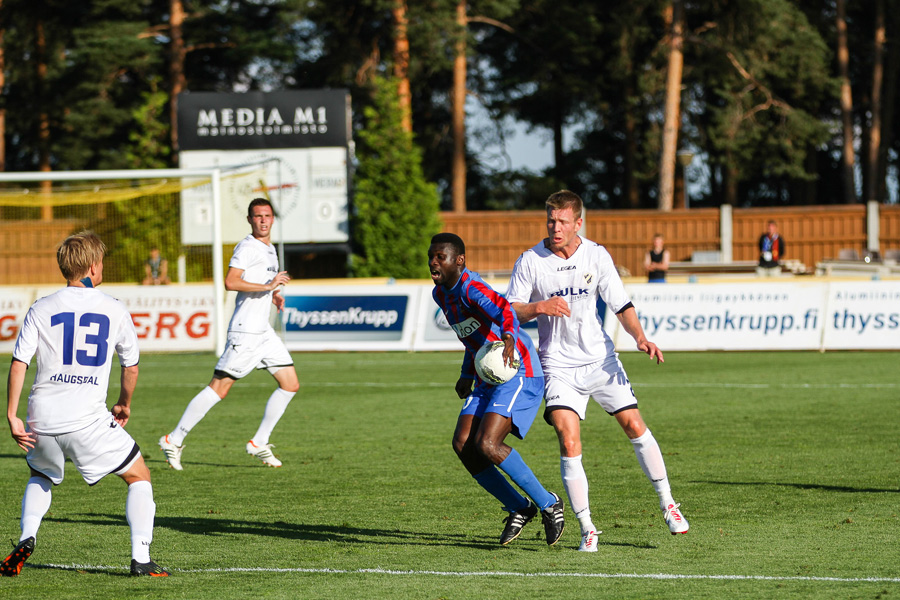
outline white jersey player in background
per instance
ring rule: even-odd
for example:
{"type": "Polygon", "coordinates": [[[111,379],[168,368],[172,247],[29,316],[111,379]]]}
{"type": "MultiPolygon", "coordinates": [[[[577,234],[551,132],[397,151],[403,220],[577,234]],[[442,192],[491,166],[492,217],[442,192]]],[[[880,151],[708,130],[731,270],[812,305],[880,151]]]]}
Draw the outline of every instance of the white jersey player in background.
{"type": "Polygon", "coordinates": [[[235,311],[229,324],[225,351],[217,362],[211,383],[192,399],[174,430],[160,438],[159,444],[172,468],[182,471],[181,459],[185,437],[213,406],[226,397],[235,381],[246,376],[254,369],[267,369],[274,377],[279,386],[268,399],[260,426],[255,434],[246,444],[246,452],[258,458],[267,466],[279,467],[283,464],[271,451],[270,436],[294,395],[300,389],[292,358],[284,343],[269,323],[271,303],[281,312],[286,302],[279,288],[291,279],[284,270],[280,272],[276,251],[271,242],[271,230],[275,217],[273,207],[267,199],[258,198],[250,201],[247,218],[252,232],[235,247],[224,282],[226,290],[237,292],[235,311]]]}
{"type": "Polygon", "coordinates": [[[150,475],[135,441],[123,428],[129,420],[131,400],[137,383],[139,355],[136,333],[130,314],[120,302],[94,288],[102,283],[104,244],[93,232],[82,232],[65,239],[57,251],[58,264],[68,287],[35,302],[27,313],[15,346],[7,384],[9,425],[13,438],[24,451],[31,472],[22,501],[20,544],[0,564],[0,576],[16,576],[34,549],[38,529],[51,504],[51,486],[63,482],[65,457],[70,458],[89,486],[113,472],[128,484],[125,512],[131,531],[132,554],[131,575],[164,577],[170,574],[149,558],[155,511],[150,475]],[[16,414],[28,364],[37,356],[37,370],[27,403],[27,428],[16,414]],[[109,377],[114,352],[122,368],[120,397],[111,410],[106,405],[109,377]]]}
{"type": "Polygon", "coordinates": [[[581,551],[596,552],[598,532],[591,519],[588,496],[588,483],[582,463],[580,428],[590,396],[616,419],[633,445],[639,464],[657,492],[664,518],[672,534],[686,533],[689,526],[672,496],[663,457],[657,442],[641,417],[633,391],[612,342],[597,316],[598,296],[614,312],[627,333],[635,339],[638,349],[661,363],[664,355],[645,335],[610,255],[605,248],[578,235],[582,222],[583,203],[577,194],[564,190],[550,196],[546,203],[548,237],[521,255],[514,267],[506,295],[522,323],[537,318],[539,334],[539,354],[545,375],[545,418],[554,426],[560,442],[562,479],[572,507],[582,527],[581,551]]]}

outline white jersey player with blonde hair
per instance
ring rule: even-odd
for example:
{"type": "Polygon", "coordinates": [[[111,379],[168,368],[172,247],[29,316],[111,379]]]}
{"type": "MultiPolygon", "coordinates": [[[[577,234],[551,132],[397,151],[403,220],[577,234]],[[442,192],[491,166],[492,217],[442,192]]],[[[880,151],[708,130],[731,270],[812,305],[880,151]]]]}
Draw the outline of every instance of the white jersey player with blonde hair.
{"type": "Polygon", "coordinates": [[[572,508],[581,523],[582,539],[579,551],[597,551],[598,532],[591,519],[587,479],[582,463],[580,421],[584,419],[589,398],[593,398],[608,413],[616,418],[633,445],[639,464],[657,492],[664,518],[672,534],[686,533],[689,527],[671,493],[664,460],[658,444],[642,419],[633,390],[612,343],[597,315],[598,298],[603,300],[637,344],[637,349],[664,363],[662,350],[647,339],[609,253],[605,248],[578,235],[582,222],[583,204],[579,196],[566,189],[550,196],[546,203],[548,237],[521,255],[514,267],[506,295],[521,322],[537,319],[539,335],[539,354],[545,375],[545,419],[554,426],[560,443],[562,479],[572,508]]]}
{"type": "Polygon", "coordinates": [[[8,407],[7,416],[12,437],[25,452],[31,473],[22,500],[20,543],[0,564],[0,576],[17,576],[34,550],[38,529],[51,504],[51,487],[64,481],[64,460],[68,457],[88,484],[93,485],[112,472],[128,484],[125,512],[131,531],[132,556],[131,575],[164,577],[170,574],[150,559],[155,506],[149,471],[134,440],[124,429],[129,419],[132,397],[137,383],[139,355],[137,335],[129,312],[119,301],[95,289],[102,281],[105,245],[93,232],[82,232],[65,239],[57,251],[57,261],[68,286],[35,302],[27,313],[15,345],[7,383],[8,407]],[[37,372],[28,398],[26,426],[16,414],[27,368],[33,357],[37,357],[37,372]],[[106,402],[113,354],[117,354],[121,369],[121,389],[117,403],[108,409],[106,402]]]}
{"type": "Polygon", "coordinates": [[[159,443],[171,468],[183,470],[181,460],[185,437],[213,406],[226,397],[235,381],[246,376],[254,369],[267,369],[279,385],[268,399],[260,426],[246,445],[246,452],[262,461],[265,466],[279,467],[283,464],[272,452],[269,437],[300,386],[290,353],[269,323],[270,310],[272,303],[280,312],[286,303],[280,289],[290,279],[286,271],[280,271],[276,252],[271,240],[271,230],[275,217],[273,208],[268,199],[256,198],[249,203],[247,219],[252,232],[235,247],[224,282],[227,290],[237,292],[235,311],[229,324],[225,351],[216,364],[211,383],[192,399],[174,430],[160,438],[159,443]]]}

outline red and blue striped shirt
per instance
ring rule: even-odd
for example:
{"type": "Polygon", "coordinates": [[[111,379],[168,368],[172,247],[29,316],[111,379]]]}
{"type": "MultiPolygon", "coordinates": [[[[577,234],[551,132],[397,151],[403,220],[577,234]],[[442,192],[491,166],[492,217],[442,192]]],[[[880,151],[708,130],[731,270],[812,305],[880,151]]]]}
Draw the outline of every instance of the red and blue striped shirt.
{"type": "Polygon", "coordinates": [[[521,361],[520,374],[529,377],[541,377],[543,372],[530,336],[525,332],[520,333],[519,321],[509,302],[501,295],[492,289],[476,272],[464,269],[459,279],[451,290],[437,284],[433,291],[433,298],[444,314],[449,325],[455,332],[465,347],[465,354],[460,375],[465,378],[475,379],[474,356],[485,343],[501,340],[502,334],[509,333],[516,339],[516,349],[521,361]]]}

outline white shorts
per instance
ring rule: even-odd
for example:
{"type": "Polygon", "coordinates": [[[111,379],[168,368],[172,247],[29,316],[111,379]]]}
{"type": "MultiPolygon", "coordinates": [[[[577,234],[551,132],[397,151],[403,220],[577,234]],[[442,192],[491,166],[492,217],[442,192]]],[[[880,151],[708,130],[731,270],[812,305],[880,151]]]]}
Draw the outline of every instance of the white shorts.
{"type": "Polygon", "coordinates": [[[577,367],[544,369],[545,381],[545,420],[549,411],[559,408],[568,408],[575,412],[584,420],[589,397],[593,398],[606,412],[612,415],[630,408],[637,408],[637,401],[623,366],[617,357],[613,356],[604,363],[599,362],[577,367]]]}
{"type": "Polygon", "coordinates": [[[126,472],[141,455],[139,448],[131,436],[115,421],[111,413],[82,429],[71,433],[52,435],[35,434],[38,442],[27,452],[26,459],[30,467],[50,479],[54,485],[60,484],[64,477],[64,460],[68,457],[88,484],[93,485],[110,473],[121,474],[126,472]]]}
{"type": "Polygon", "coordinates": [[[215,372],[237,380],[246,376],[254,369],[267,369],[274,375],[278,370],[293,365],[293,360],[284,343],[272,328],[260,334],[238,332],[228,332],[225,350],[215,366],[215,372]]]}

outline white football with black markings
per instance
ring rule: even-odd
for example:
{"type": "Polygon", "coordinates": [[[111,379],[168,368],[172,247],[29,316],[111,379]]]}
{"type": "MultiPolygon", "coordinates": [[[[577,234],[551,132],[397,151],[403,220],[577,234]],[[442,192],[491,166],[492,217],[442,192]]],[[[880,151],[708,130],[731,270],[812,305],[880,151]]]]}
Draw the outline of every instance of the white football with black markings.
{"type": "Polygon", "coordinates": [[[504,365],[503,354],[505,346],[504,342],[500,341],[496,341],[487,343],[479,349],[475,357],[475,368],[478,375],[482,380],[492,385],[500,385],[512,379],[518,371],[520,364],[519,359],[514,357],[511,366],[504,365]]]}

